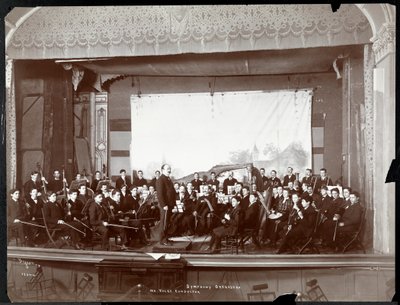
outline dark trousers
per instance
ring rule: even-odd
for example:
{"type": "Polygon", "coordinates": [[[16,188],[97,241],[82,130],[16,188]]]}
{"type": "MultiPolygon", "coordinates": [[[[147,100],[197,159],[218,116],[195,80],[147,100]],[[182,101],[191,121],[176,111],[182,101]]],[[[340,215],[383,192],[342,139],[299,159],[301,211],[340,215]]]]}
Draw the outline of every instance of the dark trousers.
{"type": "Polygon", "coordinates": [[[23,244],[25,243],[25,235],[24,228],[23,224],[19,223],[9,223],[7,227],[7,243],[9,243],[12,238],[16,238],[20,240],[18,241],[23,244]]]}
{"type": "Polygon", "coordinates": [[[103,250],[107,250],[108,246],[108,231],[107,227],[103,226],[93,226],[93,233],[97,233],[96,232],[100,234],[102,238],[102,248],[103,250]]]}
{"type": "Polygon", "coordinates": [[[161,243],[166,241],[170,236],[169,228],[170,224],[170,219],[172,214],[171,209],[171,207],[169,207],[167,211],[160,207],[160,227],[161,225],[160,241],[161,243]]]}

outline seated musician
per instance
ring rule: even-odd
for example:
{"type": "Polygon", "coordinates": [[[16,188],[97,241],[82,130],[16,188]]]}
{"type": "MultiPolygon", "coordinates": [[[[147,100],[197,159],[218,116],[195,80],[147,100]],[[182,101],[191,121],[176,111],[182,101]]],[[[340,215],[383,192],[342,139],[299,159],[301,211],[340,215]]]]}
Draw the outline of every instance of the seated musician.
{"type": "MultiPolygon", "coordinates": [[[[256,230],[258,227],[261,206],[261,202],[259,201],[257,196],[253,194],[249,195],[249,204],[247,208],[243,211],[244,213],[244,218],[243,227],[246,231],[246,229],[251,230],[256,230]]],[[[252,236],[252,240],[254,244],[258,247],[260,246],[257,236],[258,234],[259,233],[254,231],[252,236]]],[[[239,204],[242,205],[242,202],[239,204]]]]}
{"type": "Polygon", "coordinates": [[[244,217],[243,212],[240,206],[240,202],[241,198],[234,196],[231,201],[231,208],[218,220],[221,225],[220,225],[213,229],[209,247],[212,254],[213,253],[219,253],[221,248],[221,242],[222,238],[226,236],[235,235],[242,230],[243,224],[243,219],[244,217]]]}
{"type": "Polygon", "coordinates": [[[78,184],[78,199],[84,204],[86,204],[91,198],[87,190],[87,187],[85,182],[78,184]]]}
{"type": "Polygon", "coordinates": [[[89,179],[85,176],[83,176],[79,173],[77,173],[75,179],[71,182],[71,186],[72,188],[73,184],[79,185],[83,183],[84,183],[86,187],[89,187],[90,183],[89,185],[89,179]]]}
{"type": "Polygon", "coordinates": [[[102,182],[99,182],[98,186],[104,197],[104,198],[108,198],[110,195],[109,185],[108,182],[104,181],[100,181],[102,182]]]}
{"type": "Polygon", "coordinates": [[[324,214],[326,213],[330,205],[331,201],[331,197],[329,196],[328,195],[328,187],[326,186],[322,186],[320,192],[321,195],[315,203],[315,204],[314,208],[324,214]]]}
{"type": "Polygon", "coordinates": [[[361,221],[362,208],[359,202],[359,193],[355,191],[350,192],[350,205],[342,205],[340,210],[338,214],[335,214],[333,218],[325,221],[322,232],[323,234],[323,239],[325,243],[328,247],[334,248],[338,246],[336,236],[343,232],[353,232],[357,230],[361,221]]]}
{"type": "Polygon", "coordinates": [[[53,229],[58,228],[61,230],[62,234],[66,232],[70,235],[72,241],[75,249],[81,249],[79,243],[82,236],[83,238],[83,226],[76,221],[75,222],[72,218],[68,218],[72,220],[65,219],[64,211],[61,205],[57,201],[57,196],[55,192],[51,191],[47,193],[47,202],[43,206],[43,212],[45,223],[49,229],[53,229]]]}
{"type": "Polygon", "coordinates": [[[198,198],[195,207],[193,214],[198,224],[196,232],[199,235],[207,234],[215,225],[218,221],[217,218],[219,213],[215,197],[211,196],[208,185],[203,187],[203,195],[198,198]]]}
{"type": "Polygon", "coordinates": [[[188,225],[187,221],[190,220],[191,215],[194,221],[192,213],[194,211],[186,211],[187,206],[190,201],[188,196],[186,192],[186,187],[182,184],[179,189],[179,192],[175,207],[171,210],[172,214],[170,219],[169,234],[171,236],[178,236],[184,233],[189,229],[194,230],[194,226],[190,226],[191,220],[189,223],[189,228],[187,227],[188,225]],[[185,227],[183,222],[185,214],[188,216],[186,220],[185,227]]]}
{"type": "Polygon", "coordinates": [[[59,195],[63,194],[64,190],[64,183],[67,188],[67,182],[65,178],[61,179],[61,174],[59,170],[57,169],[56,168],[53,172],[53,177],[50,179],[49,180],[47,188],[49,191],[53,191],[56,192],[57,195],[59,195]]]}
{"type": "Polygon", "coordinates": [[[346,186],[347,187],[343,187],[343,195],[344,205],[350,205],[350,194],[352,191],[352,189],[350,187],[346,186]]]}
{"type": "Polygon", "coordinates": [[[101,173],[100,171],[96,171],[94,177],[94,179],[93,179],[91,184],[90,187],[93,191],[96,191],[97,189],[98,183],[102,180],[101,177],[101,173]]]}
{"type": "Polygon", "coordinates": [[[120,178],[119,176],[115,183],[115,187],[118,189],[120,189],[122,185],[126,184],[129,188],[132,185],[129,177],[127,176],[126,175],[126,171],[125,169],[121,169],[120,172],[120,178]]]}
{"type": "Polygon", "coordinates": [[[276,243],[280,233],[283,229],[287,223],[288,217],[292,208],[293,204],[289,196],[289,192],[287,188],[284,188],[282,197],[275,206],[272,206],[266,225],[264,240],[270,240],[270,247],[276,247],[276,243]]]}
{"type": "Polygon", "coordinates": [[[126,203],[128,195],[130,195],[130,193],[127,189],[127,185],[122,185],[120,191],[121,195],[121,199],[120,199],[123,212],[127,212],[125,211],[126,205],[126,203]]]}
{"type": "MultiPolygon", "coordinates": [[[[320,199],[320,195],[314,191],[312,186],[310,184],[307,188],[307,191],[308,195],[312,197],[312,204],[314,207],[314,209],[316,204],[320,199]]],[[[319,191],[320,193],[320,188],[319,191]]]]}
{"type": "Polygon", "coordinates": [[[195,201],[197,200],[197,192],[195,191],[193,186],[191,182],[188,182],[186,185],[187,192],[190,198],[195,201]]]}
{"type": "Polygon", "coordinates": [[[130,194],[127,196],[126,201],[126,205],[122,207],[123,212],[127,212],[131,211],[132,213],[134,212],[138,209],[139,205],[139,197],[138,190],[136,186],[132,185],[130,188],[130,194]]]}
{"type": "Polygon", "coordinates": [[[176,198],[179,194],[179,190],[180,184],[177,182],[176,182],[173,184],[176,196],[176,198]]]}
{"type": "MultiPolygon", "coordinates": [[[[28,210],[29,216],[29,222],[40,225],[43,225],[43,219],[42,210],[44,202],[41,197],[38,197],[38,190],[34,187],[30,192],[30,197],[25,201],[29,206],[28,210]]],[[[29,242],[36,244],[43,242],[45,238],[45,234],[44,230],[39,230],[39,227],[33,225],[26,228],[26,234],[29,242]]]]}
{"type": "Polygon", "coordinates": [[[39,175],[39,172],[35,171],[32,171],[30,176],[30,180],[26,181],[24,185],[24,195],[25,199],[29,199],[31,190],[34,189],[36,189],[38,193],[37,194],[38,197],[40,197],[43,190],[42,187],[42,182],[40,181],[44,181],[46,180],[45,177],[41,177],[41,180],[38,179],[39,175]]]}
{"type": "MultiPolygon", "coordinates": [[[[70,189],[68,192],[68,199],[65,209],[64,207],[65,216],[65,220],[75,227],[81,229],[86,233],[85,240],[90,241],[92,237],[92,233],[89,229],[88,204],[84,204],[78,197],[78,190],[74,189],[70,189]]],[[[78,246],[81,246],[79,242],[78,246]]]]}
{"type": "Polygon", "coordinates": [[[104,197],[102,192],[99,191],[95,193],[93,200],[90,200],[89,207],[89,221],[94,233],[98,232],[102,238],[102,250],[107,250],[108,246],[108,213],[106,209],[102,205],[104,197]]]}
{"type": "Polygon", "coordinates": [[[119,227],[113,226],[113,224],[120,225],[120,219],[123,219],[124,214],[121,208],[122,206],[120,201],[121,197],[121,192],[117,189],[113,189],[111,192],[110,197],[104,199],[105,205],[104,205],[106,209],[109,209],[109,220],[108,218],[109,226],[109,234],[113,233],[118,234],[121,238],[121,249],[126,251],[128,242],[127,235],[127,229],[119,227]]]}
{"type": "Polygon", "coordinates": [[[16,237],[24,244],[30,243],[30,247],[33,244],[28,240],[25,239],[25,231],[24,226],[20,221],[26,222],[29,218],[29,212],[26,205],[20,198],[20,193],[19,189],[11,189],[10,192],[10,196],[7,202],[7,243],[10,242],[12,235],[16,233],[17,235],[16,237]]]}
{"type": "Polygon", "coordinates": [[[148,239],[150,239],[151,235],[150,228],[151,224],[154,223],[154,210],[159,210],[157,206],[157,209],[153,204],[153,198],[150,193],[150,192],[146,190],[142,190],[138,203],[138,205],[135,211],[135,218],[140,220],[140,229],[137,231],[129,231],[129,238],[130,240],[135,237],[139,237],[139,242],[143,245],[149,245],[151,244],[148,239]]]}
{"type": "Polygon", "coordinates": [[[241,190],[242,194],[242,199],[240,204],[241,204],[243,212],[244,210],[245,212],[250,203],[250,191],[248,186],[243,186],[241,190]]]}
{"type": "Polygon", "coordinates": [[[242,199],[243,195],[242,192],[243,184],[239,182],[237,182],[237,184],[236,182],[234,186],[234,190],[232,194],[232,195],[241,197],[242,199]]]}
{"type": "Polygon", "coordinates": [[[287,233],[283,238],[282,242],[279,248],[276,253],[278,254],[286,252],[299,240],[307,237],[311,235],[314,229],[316,213],[315,209],[311,206],[312,198],[307,194],[302,195],[301,207],[297,204],[293,207],[296,211],[297,215],[295,216],[297,220],[294,224],[289,225],[287,233]]]}

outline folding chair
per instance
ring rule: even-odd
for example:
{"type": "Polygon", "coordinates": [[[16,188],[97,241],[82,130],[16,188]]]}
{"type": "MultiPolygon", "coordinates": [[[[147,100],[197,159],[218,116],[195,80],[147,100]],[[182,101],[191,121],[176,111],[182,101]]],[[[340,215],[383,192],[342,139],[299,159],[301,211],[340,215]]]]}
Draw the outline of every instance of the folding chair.
{"type": "Polygon", "coordinates": [[[338,241],[342,241],[345,242],[344,246],[341,253],[345,253],[351,246],[356,246],[356,247],[361,249],[365,255],[366,252],[361,240],[361,233],[363,230],[365,224],[366,218],[366,209],[362,207],[362,210],[360,222],[359,226],[356,231],[352,232],[340,232],[338,235],[338,241]]]}
{"type": "Polygon", "coordinates": [[[247,292],[248,301],[263,301],[267,300],[264,298],[268,298],[272,296],[272,300],[275,300],[276,296],[275,292],[272,292],[266,291],[268,288],[269,287],[267,283],[263,284],[254,285],[252,288],[252,292],[248,293],[247,292]]]}
{"type": "Polygon", "coordinates": [[[313,279],[307,282],[306,283],[307,288],[306,292],[308,296],[310,301],[329,301],[320,287],[317,281],[317,279],[313,279]]]}

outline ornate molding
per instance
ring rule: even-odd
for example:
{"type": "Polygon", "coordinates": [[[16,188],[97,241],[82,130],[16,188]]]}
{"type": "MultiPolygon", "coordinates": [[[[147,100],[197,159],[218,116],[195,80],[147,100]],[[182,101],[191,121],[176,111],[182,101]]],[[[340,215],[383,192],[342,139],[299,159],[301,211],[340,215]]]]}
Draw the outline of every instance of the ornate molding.
{"type": "Polygon", "coordinates": [[[15,32],[10,42],[8,52],[15,58],[30,54],[34,57],[50,57],[67,58],[97,56],[169,54],[188,52],[208,52],[307,47],[359,43],[366,42],[372,35],[368,20],[356,6],[344,4],[336,13],[332,13],[330,5],[262,5],[234,6],[220,5],[198,6],[141,6],[43,7],[23,23],[15,32]]]}
{"type": "Polygon", "coordinates": [[[375,62],[377,63],[381,61],[385,57],[389,54],[395,52],[395,43],[396,27],[394,23],[384,23],[375,38],[373,40],[373,45],[372,47],[375,54],[375,62]]]}

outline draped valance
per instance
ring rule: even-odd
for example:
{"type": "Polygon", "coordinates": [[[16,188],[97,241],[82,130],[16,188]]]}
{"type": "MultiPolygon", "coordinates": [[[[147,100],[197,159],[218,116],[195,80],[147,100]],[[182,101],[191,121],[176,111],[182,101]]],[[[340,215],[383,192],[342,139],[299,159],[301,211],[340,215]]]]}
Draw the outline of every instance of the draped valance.
{"type": "Polygon", "coordinates": [[[369,43],[372,36],[371,28],[365,16],[354,4],[343,4],[337,12],[333,13],[330,5],[243,5],[233,6],[223,5],[201,6],[108,6],[76,7],[42,7],[29,17],[14,33],[7,48],[7,55],[12,59],[25,58],[37,59],[50,58],[76,58],[178,54],[183,53],[201,53],[300,48],[311,47],[346,45],[361,43],[369,43]]]}

